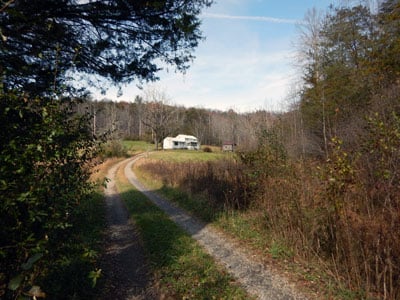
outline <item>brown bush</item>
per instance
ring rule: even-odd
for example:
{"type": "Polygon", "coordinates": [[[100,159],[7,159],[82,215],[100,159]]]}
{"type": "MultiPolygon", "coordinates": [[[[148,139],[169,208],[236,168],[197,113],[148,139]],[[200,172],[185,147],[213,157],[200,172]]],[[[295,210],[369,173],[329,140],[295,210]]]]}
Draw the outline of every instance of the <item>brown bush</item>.
{"type": "Polygon", "coordinates": [[[211,153],[212,151],[211,147],[206,146],[206,147],[203,148],[203,151],[206,152],[211,153]]]}

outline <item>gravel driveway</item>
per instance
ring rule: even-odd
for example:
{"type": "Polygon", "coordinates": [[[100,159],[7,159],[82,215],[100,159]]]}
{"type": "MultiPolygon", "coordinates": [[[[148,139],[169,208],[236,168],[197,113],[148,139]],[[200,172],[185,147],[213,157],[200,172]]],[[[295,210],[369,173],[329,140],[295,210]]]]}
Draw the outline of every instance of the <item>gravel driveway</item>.
{"type": "Polygon", "coordinates": [[[248,255],[240,248],[210,226],[197,220],[179,208],[154,193],[143,186],[138,180],[132,170],[133,165],[141,156],[123,161],[127,163],[124,170],[126,176],[130,183],[143,193],[155,204],[169,215],[169,217],[186,231],[203,246],[205,250],[224,266],[231,275],[236,278],[249,293],[255,296],[259,299],[269,299],[273,300],[286,299],[307,299],[306,297],[295,290],[294,286],[281,276],[274,273],[264,265],[248,255]]]}

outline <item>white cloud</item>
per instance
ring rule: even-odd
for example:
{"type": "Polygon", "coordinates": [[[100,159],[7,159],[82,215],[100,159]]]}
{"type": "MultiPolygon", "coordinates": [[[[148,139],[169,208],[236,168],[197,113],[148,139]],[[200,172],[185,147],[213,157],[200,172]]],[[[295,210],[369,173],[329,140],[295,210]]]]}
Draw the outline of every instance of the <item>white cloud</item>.
{"type": "MultiPolygon", "coordinates": [[[[196,57],[191,67],[185,75],[164,71],[159,74],[161,79],[157,85],[169,95],[172,103],[189,107],[202,107],[212,109],[226,110],[232,108],[240,112],[244,112],[262,108],[274,110],[280,109],[282,101],[286,95],[286,91],[290,81],[291,67],[289,63],[290,51],[289,53],[290,43],[287,32],[277,33],[274,28],[288,30],[297,20],[279,18],[244,16],[225,14],[208,13],[201,16],[204,17],[203,29],[207,39],[200,44],[195,53],[196,57]],[[236,22],[220,22],[219,19],[226,19],[239,20],[236,22]],[[271,25],[266,25],[261,22],[275,23],[271,25]],[[247,20],[256,22],[239,22],[247,20]]],[[[123,89],[124,95],[119,99],[133,100],[135,96],[143,93],[133,83],[131,85],[123,89]]],[[[116,99],[116,91],[111,90],[107,94],[108,98],[116,99]]]]}
{"type": "MultiPolygon", "coordinates": [[[[199,55],[185,75],[172,72],[164,72],[160,74],[161,79],[157,86],[168,94],[172,103],[189,107],[202,107],[212,109],[226,110],[231,108],[241,112],[251,111],[262,108],[272,110],[280,110],[282,101],[286,95],[286,91],[290,81],[291,69],[289,63],[290,52],[286,50],[272,52],[262,47],[256,47],[250,43],[241,43],[243,47],[229,52],[224,49],[220,52],[206,51],[199,55]]],[[[133,85],[124,88],[124,95],[119,99],[132,100],[137,96],[143,92],[133,85]]],[[[116,91],[111,91],[106,95],[112,99],[116,99],[116,91]]]]}
{"type": "Polygon", "coordinates": [[[206,13],[202,15],[204,18],[219,19],[240,20],[255,21],[259,21],[271,23],[278,23],[293,24],[297,24],[302,21],[294,19],[277,18],[264,16],[244,16],[232,15],[222,14],[210,13],[206,13]]]}
{"type": "Polygon", "coordinates": [[[263,107],[270,109],[279,109],[279,102],[284,98],[289,80],[290,69],[287,63],[288,52],[283,51],[274,53],[252,52],[245,53],[239,57],[235,55],[201,55],[186,75],[170,74],[163,76],[160,85],[167,89],[168,93],[176,104],[225,110],[232,108],[239,111],[249,111],[263,107]]]}

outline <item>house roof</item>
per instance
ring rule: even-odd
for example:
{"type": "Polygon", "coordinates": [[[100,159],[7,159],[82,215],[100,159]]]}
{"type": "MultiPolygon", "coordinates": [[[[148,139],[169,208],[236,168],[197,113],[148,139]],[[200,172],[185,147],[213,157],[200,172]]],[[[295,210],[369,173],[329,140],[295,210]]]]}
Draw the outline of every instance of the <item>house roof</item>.
{"type": "Polygon", "coordinates": [[[184,139],[182,140],[188,139],[192,139],[197,140],[197,138],[195,136],[189,135],[180,134],[176,136],[176,139],[184,139]]]}
{"type": "Polygon", "coordinates": [[[193,140],[197,141],[198,140],[195,136],[189,135],[180,134],[175,137],[167,137],[163,140],[168,140],[179,141],[184,142],[189,139],[189,140],[193,140]]]}

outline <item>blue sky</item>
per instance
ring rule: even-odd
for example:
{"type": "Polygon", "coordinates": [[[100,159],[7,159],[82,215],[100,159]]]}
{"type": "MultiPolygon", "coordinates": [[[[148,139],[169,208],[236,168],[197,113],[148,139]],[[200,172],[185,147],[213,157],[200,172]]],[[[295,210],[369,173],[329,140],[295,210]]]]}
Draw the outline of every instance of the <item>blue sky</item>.
{"type": "MultiPolygon", "coordinates": [[[[196,58],[191,67],[184,75],[173,71],[160,73],[161,80],[153,85],[158,89],[164,91],[169,98],[170,103],[190,107],[197,107],[224,110],[233,109],[239,112],[253,111],[257,109],[278,110],[284,109],[286,96],[296,75],[293,65],[294,44],[298,34],[297,23],[302,21],[307,10],[314,8],[325,10],[333,0],[220,0],[202,13],[202,31],[206,38],[195,51],[196,58]]],[[[133,83],[123,88],[123,95],[118,99],[130,101],[142,93],[133,83]]],[[[105,96],[112,99],[117,98],[115,90],[111,89],[105,96]]]]}

